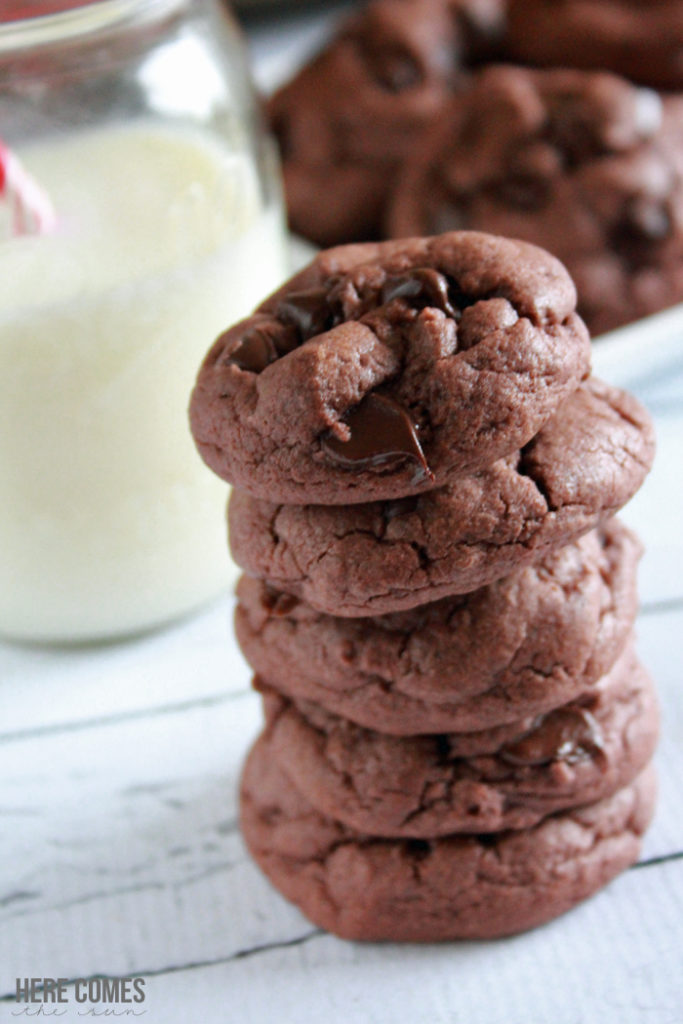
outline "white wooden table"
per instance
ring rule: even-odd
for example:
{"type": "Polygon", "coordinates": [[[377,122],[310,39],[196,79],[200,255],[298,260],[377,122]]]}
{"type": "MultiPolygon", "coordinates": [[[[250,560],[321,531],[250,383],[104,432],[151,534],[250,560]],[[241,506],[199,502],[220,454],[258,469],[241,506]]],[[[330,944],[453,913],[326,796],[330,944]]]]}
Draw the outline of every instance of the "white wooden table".
{"type": "MultiPolygon", "coordinates": [[[[260,725],[259,701],[249,690],[249,673],[231,637],[229,596],[190,620],[145,638],[102,648],[67,650],[0,647],[0,1020],[17,1020],[16,977],[143,976],[145,1003],[110,1007],[109,1016],[139,1015],[151,1022],[198,1024],[395,1024],[681,1024],[683,1018],[683,698],[681,690],[683,619],[683,335],[680,363],[633,385],[633,364],[604,356],[614,383],[624,377],[656,416],[660,450],[654,472],[623,518],[637,528],[648,546],[641,573],[642,609],[638,625],[640,653],[657,680],[663,712],[663,735],[658,756],[661,785],[659,810],[639,863],[588,903],[540,930],[503,942],[410,947],[349,944],[321,933],[273,891],[246,855],[237,826],[236,786],[240,764],[260,725]]],[[[77,1004],[70,984],[67,1005],[31,1007],[70,1020],[105,1014],[104,1004],[77,1004]]]]}

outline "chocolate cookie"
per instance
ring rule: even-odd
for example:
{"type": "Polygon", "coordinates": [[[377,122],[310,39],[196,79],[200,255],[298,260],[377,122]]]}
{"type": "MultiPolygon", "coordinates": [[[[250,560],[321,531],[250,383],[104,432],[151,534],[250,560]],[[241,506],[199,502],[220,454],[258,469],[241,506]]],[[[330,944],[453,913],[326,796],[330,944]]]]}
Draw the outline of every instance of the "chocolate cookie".
{"type": "Polygon", "coordinates": [[[584,326],[574,312],[575,289],[561,264],[535,247],[477,233],[462,232],[426,239],[342,247],[322,254],[259,308],[255,315],[221,335],[206,357],[190,403],[191,427],[200,453],[215,473],[255,496],[288,503],[344,504],[410,495],[442,485],[453,476],[486,465],[526,443],[588,372],[590,343],[584,326]]]}
{"type": "Polygon", "coordinates": [[[491,938],[520,932],[550,920],[585,899],[637,859],[641,837],[651,817],[655,796],[654,775],[649,768],[632,784],[603,801],[551,816],[532,829],[474,836],[456,836],[431,840],[380,839],[348,828],[316,811],[302,796],[274,758],[268,738],[260,738],[250,755],[242,779],[241,818],[243,833],[251,854],[276,887],[316,924],[344,938],[362,940],[433,941],[466,938],[491,938]]]}
{"type": "Polygon", "coordinates": [[[544,555],[540,561],[470,594],[449,598],[408,611],[368,619],[335,617],[315,611],[310,606],[253,578],[241,577],[237,590],[239,601],[235,615],[236,635],[246,658],[267,684],[293,699],[315,701],[324,708],[368,728],[396,735],[483,730],[529,715],[533,717],[577,698],[611,668],[632,627],[637,608],[636,566],[642,548],[634,536],[614,519],[602,529],[588,534],[576,542],[544,555]]]}
{"type": "Polygon", "coordinates": [[[269,751],[299,791],[319,811],[357,830],[384,837],[431,838],[455,833],[481,833],[530,828],[552,813],[605,799],[632,781],[642,770],[654,754],[658,730],[658,714],[653,685],[629,646],[606,676],[584,698],[503,730],[396,738],[362,728],[311,703],[294,704],[272,694],[265,697],[269,751]]]}
{"type": "Polygon", "coordinates": [[[367,241],[378,237],[384,206],[396,171],[426,124],[436,115],[461,78],[463,66],[493,51],[502,28],[502,0],[375,0],[343,24],[329,45],[270,100],[267,113],[281,150],[289,218],[292,229],[323,247],[353,241],[367,241]]]}
{"type": "Polygon", "coordinates": [[[344,616],[365,616],[411,608],[453,594],[466,593],[540,559],[548,549],[568,543],[610,517],[636,492],[650,467],[654,453],[653,431],[647,413],[633,397],[593,379],[576,391],[528,445],[518,453],[438,490],[407,499],[347,507],[285,506],[256,499],[234,490],[229,507],[230,541],[234,559],[243,569],[329,613],[344,616]]]}
{"type": "Polygon", "coordinates": [[[509,0],[506,51],[514,60],[547,66],[561,66],[613,71],[644,84],[664,89],[683,90],[683,8],[679,0],[509,0]]]}
{"type": "Polygon", "coordinates": [[[683,300],[683,97],[659,97],[611,75],[574,71],[535,71],[511,67],[494,67],[482,73],[471,90],[455,101],[418,148],[398,184],[388,222],[389,235],[431,234],[456,228],[472,228],[520,239],[542,246],[564,262],[577,287],[580,313],[595,335],[683,300]]]}

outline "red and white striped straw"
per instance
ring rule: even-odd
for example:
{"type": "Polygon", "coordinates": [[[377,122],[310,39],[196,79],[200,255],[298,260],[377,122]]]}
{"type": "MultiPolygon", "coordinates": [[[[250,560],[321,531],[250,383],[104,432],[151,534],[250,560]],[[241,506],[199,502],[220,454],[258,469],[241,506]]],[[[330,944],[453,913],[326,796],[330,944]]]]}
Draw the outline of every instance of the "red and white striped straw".
{"type": "Polygon", "coordinates": [[[56,223],[56,215],[52,204],[47,194],[25,169],[16,155],[0,139],[0,199],[8,205],[11,213],[11,229],[13,235],[43,234],[52,230],[56,223]]]}

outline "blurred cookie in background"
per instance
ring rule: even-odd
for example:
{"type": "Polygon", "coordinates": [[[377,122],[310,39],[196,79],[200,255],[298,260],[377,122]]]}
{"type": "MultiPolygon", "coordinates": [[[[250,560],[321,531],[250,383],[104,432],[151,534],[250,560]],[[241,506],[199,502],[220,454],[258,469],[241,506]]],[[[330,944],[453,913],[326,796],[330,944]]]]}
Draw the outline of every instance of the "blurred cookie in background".
{"type": "Polygon", "coordinates": [[[274,95],[268,106],[269,118],[281,150],[291,229],[321,246],[380,237],[385,205],[398,171],[423,130],[463,82],[465,68],[495,56],[502,32],[502,0],[376,0],[346,20],[326,48],[274,95]]]}
{"type": "Polygon", "coordinates": [[[415,148],[395,191],[388,215],[387,232],[391,238],[436,233],[456,229],[475,229],[529,241],[552,252],[565,264],[577,287],[580,313],[596,335],[683,300],[683,96],[661,96],[613,75],[572,70],[536,70],[497,65],[481,71],[468,91],[450,100],[448,108],[415,148]]]}

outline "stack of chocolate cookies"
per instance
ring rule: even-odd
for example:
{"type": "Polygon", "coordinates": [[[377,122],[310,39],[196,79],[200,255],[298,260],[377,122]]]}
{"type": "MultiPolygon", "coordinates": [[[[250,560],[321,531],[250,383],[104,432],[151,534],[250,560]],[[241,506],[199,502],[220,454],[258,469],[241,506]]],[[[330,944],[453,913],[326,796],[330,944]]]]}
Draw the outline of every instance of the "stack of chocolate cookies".
{"type": "Polygon", "coordinates": [[[653,434],[646,412],[632,397],[589,377],[589,334],[575,311],[575,288],[560,262],[534,246],[473,232],[456,232],[432,238],[341,247],[323,253],[242,323],[220,336],[202,366],[191,402],[192,430],[203,458],[221,477],[235,484],[229,511],[232,554],[247,573],[238,585],[237,635],[263,696],[267,724],[246,762],[241,792],[243,832],[251,853],[275,885],[319,925],[346,938],[426,941],[511,934],[550,920],[592,893],[635,860],[655,800],[650,762],[658,730],[653,688],[633,649],[638,541],[613,516],[641,485],[654,456],[653,434]]]}

